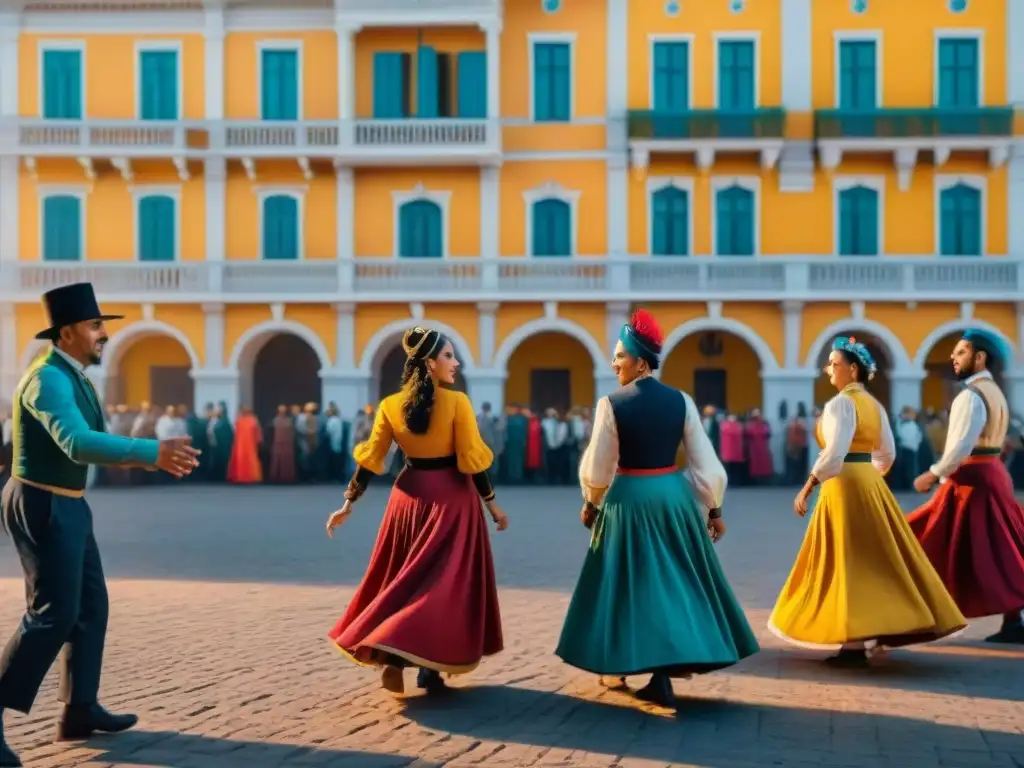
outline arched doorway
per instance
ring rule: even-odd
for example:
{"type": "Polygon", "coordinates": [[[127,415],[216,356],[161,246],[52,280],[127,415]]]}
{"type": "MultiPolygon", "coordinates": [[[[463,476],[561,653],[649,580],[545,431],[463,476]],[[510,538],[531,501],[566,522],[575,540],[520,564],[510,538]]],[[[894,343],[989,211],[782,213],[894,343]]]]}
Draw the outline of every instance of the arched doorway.
{"type": "Polygon", "coordinates": [[[103,397],[108,405],[125,405],[134,410],[144,403],[160,407],[183,405],[191,410],[194,403],[194,384],[191,373],[193,363],[188,350],[176,339],[166,335],[152,334],[130,340],[127,347],[111,349],[103,363],[107,374],[103,397]]]}
{"type": "Polygon", "coordinates": [[[763,387],[760,373],[761,363],[756,351],[743,339],[727,331],[710,330],[694,333],[685,337],[668,352],[663,361],[660,379],[663,383],[689,393],[699,408],[710,406],[732,413],[741,414],[763,407],[763,387]]]}
{"type": "MultiPolygon", "coordinates": [[[[399,391],[406,359],[406,355],[400,342],[396,342],[384,356],[377,368],[376,386],[375,390],[379,401],[380,400],[399,391]]],[[[453,389],[463,392],[467,392],[467,382],[460,369],[457,375],[453,389]]],[[[455,352],[457,359],[462,360],[457,349],[455,352]]]]}
{"type": "MultiPolygon", "coordinates": [[[[891,374],[893,367],[893,356],[883,342],[876,336],[868,332],[854,328],[845,330],[835,336],[851,336],[867,347],[875,362],[877,370],[874,377],[867,385],[870,392],[883,406],[891,414],[891,374]]],[[[831,352],[831,341],[818,353],[817,362],[819,374],[815,381],[814,393],[815,405],[820,408],[837,393],[826,376],[822,371],[831,352]]]]}
{"type": "Polygon", "coordinates": [[[594,360],[586,346],[573,336],[557,331],[543,331],[526,338],[515,348],[508,360],[504,400],[506,405],[523,405],[540,414],[550,407],[564,413],[574,407],[592,407],[595,401],[594,360]]]}
{"type": "Polygon", "coordinates": [[[252,397],[250,404],[242,401],[241,405],[250,405],[262,425],[269,424],[279,405],[304,405],[310,402],[320,404],[322,389],[319,374],[321,364],[318,354],[305,340],[291,333],[280,333],[269,338],[255,354],[252,365],[251,384],[252,397]]]}
{"type": "MultiPolygon", "coordinates": [[[[922,383],[921,403],[923,408],[937,411],[948,410],[954,397],[963,387],[952,371],[951,358],[952,352],[957,343],[963,336],[963,332],[958,330],[945,335],[935,343],[927,353],[923,365],[926,375],[922,383]]],[[[1002,369],[997,365],[993,373],[997,383],[1003,387],[1002,369]]]]}

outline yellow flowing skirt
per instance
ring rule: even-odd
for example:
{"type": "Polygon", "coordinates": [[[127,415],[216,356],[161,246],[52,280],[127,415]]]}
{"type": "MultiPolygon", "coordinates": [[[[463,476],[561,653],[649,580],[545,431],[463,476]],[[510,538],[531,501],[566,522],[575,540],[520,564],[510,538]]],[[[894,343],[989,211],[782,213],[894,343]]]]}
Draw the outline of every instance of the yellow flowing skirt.
{"type": "Polygon", "coordinates": [[[838,476],[824,482],[797,559],[769,620],[769,628],[779,636],[798,645],[832,649],[847,643],[876,641],[880,646],[894,647],[935,640],[962,630],[967,623],[914,536],[896,500],[881,475],[870,463],[846,463],[838,476]]]}

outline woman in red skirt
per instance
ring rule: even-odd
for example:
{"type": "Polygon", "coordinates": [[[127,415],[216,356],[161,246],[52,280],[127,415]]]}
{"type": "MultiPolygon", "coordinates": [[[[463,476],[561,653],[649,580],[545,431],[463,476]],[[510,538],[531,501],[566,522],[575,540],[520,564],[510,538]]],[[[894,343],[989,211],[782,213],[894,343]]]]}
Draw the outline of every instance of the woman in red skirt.
{"type": "Polygon", "coordinates": [[[938,461],[915,480],[914,489],[924,493],[941,481],[939,489],[926,504],[908,516],[910,525],[965,617],[971,618],[1003,614],[1001,631],[987,638],[988,642],[1024,644],[1024,512],[1014,496],[1013,482],[1000,456],[1011,420],[1007,400],[992,376],[992,370],[1013,360],[1011,351],[995,336],[987,331],[968,330],[956,345],[951,356],[953,372],[965,386],[953,401],[944,453],[938,461]]]}
{"type": "Polygon", "coordinates": [[[358,665],[383,667],[381,686],[392,693],[404,693],[403,668],[419,667],[417,686],[432,693],[445,687],[440,673],[457,674],[473,671],[484,657],[501,652],[503,643],[493,561],[480,497],[499,531],[505,530],[509,520],[497,505],[488,472],[494,456],[480,436],[472,405],[465,394],[442,387],[454,384],[459,365],[452,344],[436,330],[418,327],[406,332],[402,344],[407,355],[400,392],[381,401],[369,439],[354,448],[357,471],[347,487],[344,506],[332,514],[327,524],[328,535],[347,518],[373,475],[385,474],[385,459],[394,440],[406,456],[405,467],[396,479],[366,573],[351,602],[329,636],[336,648],[358,665]]]}

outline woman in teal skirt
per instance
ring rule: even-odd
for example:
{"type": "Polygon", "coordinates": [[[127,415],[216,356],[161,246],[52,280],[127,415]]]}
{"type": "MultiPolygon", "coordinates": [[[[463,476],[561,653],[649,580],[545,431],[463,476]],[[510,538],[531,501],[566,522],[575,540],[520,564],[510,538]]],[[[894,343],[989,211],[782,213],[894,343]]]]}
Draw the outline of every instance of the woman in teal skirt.
{"type": "Polygon", "coordinates": [[[611,687],[625,687],[626,676],[651,674],[650,682],[636,694],[640,698],[666,707],[675,703],[671,680],[725,668],[759,651],[758,643],[726,579],[712,544],[726,532],[720,511],[727,482],[725,471],[702,427],[700,414],[690,396],[657,382],[651,375],[659,364],[663,336],[652,316],[640,309],[621,330],[612,367],[623,387],[597,403],[591,440],[579,467],[585,504],[580,517],[592,531],[591,544],[569,607],[556,654],[570,665],[612,679],[611,687]],[[685,476],[674,466],[680,444],[684,447],[689,464],[685,476]],[[710,510],[705,521],[702,505],[710,510]]]}

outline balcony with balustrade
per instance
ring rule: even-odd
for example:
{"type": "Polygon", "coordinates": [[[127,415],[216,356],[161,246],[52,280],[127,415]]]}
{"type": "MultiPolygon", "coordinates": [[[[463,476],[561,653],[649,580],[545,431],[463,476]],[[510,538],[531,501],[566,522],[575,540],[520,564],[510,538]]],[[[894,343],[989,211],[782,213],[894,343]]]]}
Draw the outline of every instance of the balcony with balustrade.
{"type": "Polygon", "coordinates": [[[724,301],[850,301],[909,302],[1019,301],[1024,292],[1024,259],[1004,257],[970,258],[930,257],[856,259],[837,257],[633,257],[622,259],[595,257],[549,258],[506,257],[494,258],[308,260],[297,262],[231,260],[216,262],[193,261],[173,263],[109,262],[53,263],[30,261],[0,262],[0,302],[36,303],[41,292],[66,283],[84,280],[93,282],[103,300],[110,302],[192,303],[210,301],[233,303],[315,303],[335,301],[382,302],[421,301],[425,295],[438,302],[495,301],[724,301]]]}
{"type": "Polygon", "coordinates": [[[646,168],[653,153],[693,153],[698,168],[705,169],[712,167],[718,154],[759,154],[763,168],[772,168],[777,163],[784,144],[786,113],[782,107],[765,107],[745,110],[711,109],[690,109],[679,111],[655,110],[632,110],[628,116],[628,140],[634,167],[646,168]]]}

